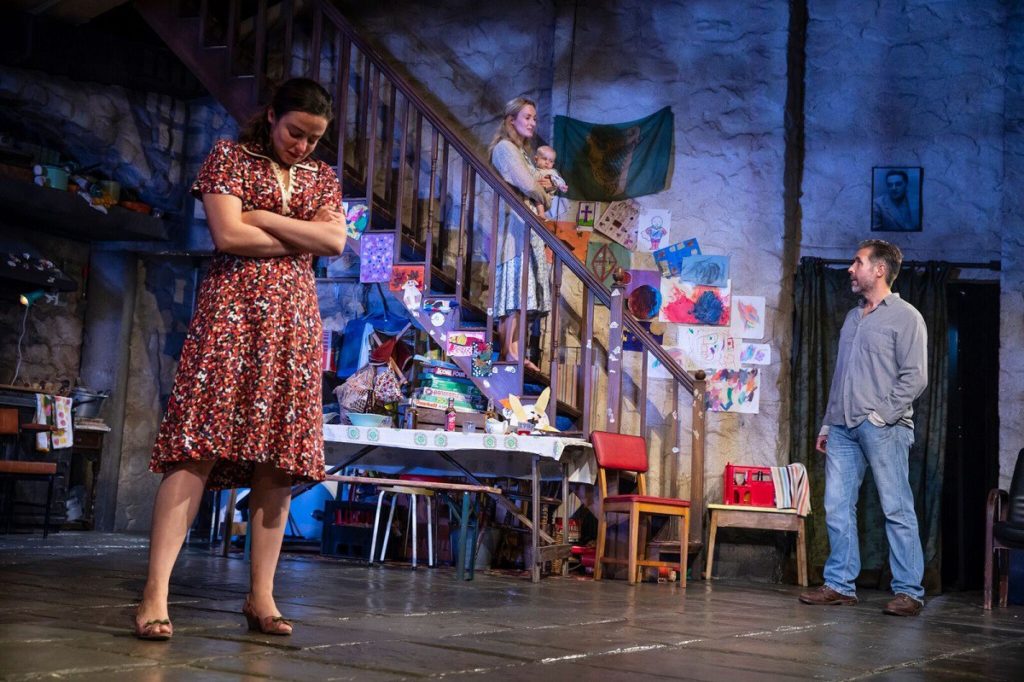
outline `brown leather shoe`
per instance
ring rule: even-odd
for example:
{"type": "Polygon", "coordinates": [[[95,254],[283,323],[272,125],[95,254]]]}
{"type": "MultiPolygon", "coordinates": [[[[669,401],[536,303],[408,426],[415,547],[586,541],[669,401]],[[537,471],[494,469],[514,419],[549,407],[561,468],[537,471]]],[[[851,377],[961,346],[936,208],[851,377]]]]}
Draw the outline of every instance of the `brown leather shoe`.
{"type": "Polygon", "coordinates": [[[803,593],[799,596],[799,601],[805,604],[814,605],[854,605],[858,603],[857,597],[844,595],[827,586],[824,585],[816,590],[803,593]]]}
{"type": "Polygon", "coordinates": [[[900,593],[887,603],[883,610],[884,614],[904,617],[917,616],[923,607],[923,603],[915,599],[904,593],[900,593]]]}

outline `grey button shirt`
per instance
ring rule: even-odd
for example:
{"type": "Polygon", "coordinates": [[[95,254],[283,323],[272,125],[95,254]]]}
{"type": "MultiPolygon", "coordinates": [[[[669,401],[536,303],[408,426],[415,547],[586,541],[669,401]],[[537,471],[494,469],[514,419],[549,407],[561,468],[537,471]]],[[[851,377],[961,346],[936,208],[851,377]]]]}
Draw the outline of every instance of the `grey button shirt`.
{"type": "Polygon", "coordinates": [[[927,331],[923,318],[917,310],[892,292],[870,313],[864,316],[862,307],[852,309],[847,316],[841,330],[838,356],[821,433],[827,433],[829,425],[843,425],[852,429],[867,419],[878,425],[899,423],[913,428],[913,402],[927,387],[927,331]]]}

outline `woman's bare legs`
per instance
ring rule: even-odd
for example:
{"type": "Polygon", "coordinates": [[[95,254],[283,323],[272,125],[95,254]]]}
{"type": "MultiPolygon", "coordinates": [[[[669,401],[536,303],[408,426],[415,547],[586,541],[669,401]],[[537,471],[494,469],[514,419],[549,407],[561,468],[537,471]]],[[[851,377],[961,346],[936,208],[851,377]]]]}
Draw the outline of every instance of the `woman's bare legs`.
{"type": "MultiPolygon", "coordinates": [[[[145,623],[152,620],[168,620],[168,597],[170,576],[188,530],[198,510],[209,474],[215,462],[211,460],[182,464],[165,475],[159,487],[154,504],[151,532],[148,575],[142,599],[136,614],[136,622],[145,623]]],[[[168,634],[171,630],[170,625],[157,625],[154,630],[168,634]]]]}
{"type": "Polygon", "coordinates": [[[256,464],[253,475],[250,499],[251,565],[250,569],[251,581],[249,602],[253,610],[261,619],[270,616],[280,616],[273,597],[274,580],[290,506],[292,476],[268,463],[256,464]]]}
{"type": "MultiPolygon", "coordinates": [[[[510,311],[505,317],[501,318],[500,324],[501,342],[501,358],[506,361],[515,362],[519,360],[519,324],[520,318],[519,311],[510,311]]],[[[524,367],[533,371],[540,371],[538,367],[531,361],[528,358],[524,360],[524,367]]]]}

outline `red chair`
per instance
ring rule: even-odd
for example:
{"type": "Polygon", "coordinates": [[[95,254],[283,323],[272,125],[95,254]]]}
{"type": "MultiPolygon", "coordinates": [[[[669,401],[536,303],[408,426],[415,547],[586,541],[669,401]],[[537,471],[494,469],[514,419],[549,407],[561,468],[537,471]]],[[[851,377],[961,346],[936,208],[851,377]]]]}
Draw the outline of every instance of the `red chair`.
{"type": "Polygon", "coordinates": [[[686,585],[690,501],[646,495],[645,473],[648,469],[647,450],[646,442],[643,437],[596,431],[590,435],[599,467],[598,478],[601,506],[596,553],[597,557],[594,568],[594,580],[601,580],[602,564],[626,564],[629,585],[640,581],[639,567],[678,567],[682,587],[686,585]],[[644,549],[639,543],[640,515],[659,515],[680,517],[680,558],[678,562],[649,560],[639,555],[644,549]],[[605,556],[607,527],[607,517],[609,513],[627,514],[629,518],[629,536],[628,559],[621,559],[605,556]],[[606,471],[636,472],[639,494],[617,495],[608,495],[606,471]]]}

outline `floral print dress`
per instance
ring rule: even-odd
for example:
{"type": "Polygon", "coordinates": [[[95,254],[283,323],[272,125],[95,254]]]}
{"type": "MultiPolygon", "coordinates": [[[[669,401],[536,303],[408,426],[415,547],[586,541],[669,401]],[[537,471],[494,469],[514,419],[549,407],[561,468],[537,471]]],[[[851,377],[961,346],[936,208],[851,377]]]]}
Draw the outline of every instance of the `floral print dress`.
{"type": "MultiPolygon", "coordinates": [[[[181,356],[175,381],[151,459],[150,470],[161,474],[181,462],[216,459],[206,487],[215,489],[249,486],[255,463],[270,462],[297,480],[323,480],[324,474],[321,386],[321,324],[311,255],[260,258],[236,256],[217,251],[199,291],[196,309],[181,356]]],[[[340,209],[341,195],[335,171],[323,162],[309,161],[282,169],[258,146],[220,140],[207,157],[192,188],[193,194],[229,194],[241,198],[243,211],[266,210],[308,221],[323,204],[340,209]],[[277,173],[290,175],[288,186],[280,180],[277,173]]]]}

